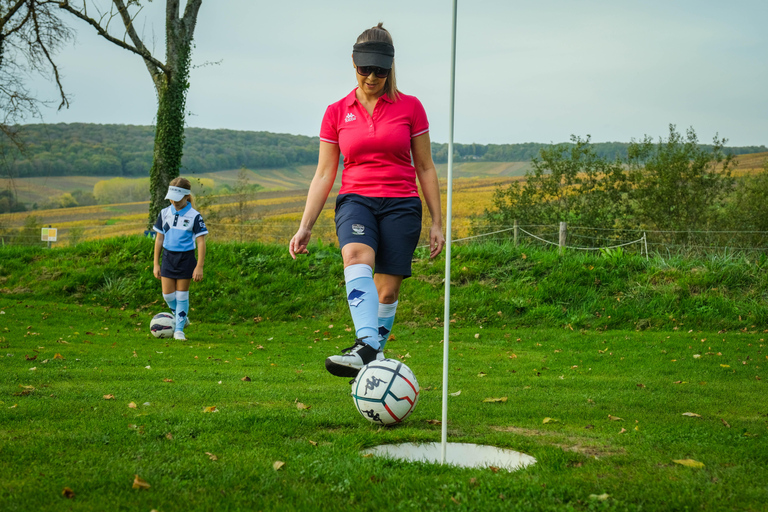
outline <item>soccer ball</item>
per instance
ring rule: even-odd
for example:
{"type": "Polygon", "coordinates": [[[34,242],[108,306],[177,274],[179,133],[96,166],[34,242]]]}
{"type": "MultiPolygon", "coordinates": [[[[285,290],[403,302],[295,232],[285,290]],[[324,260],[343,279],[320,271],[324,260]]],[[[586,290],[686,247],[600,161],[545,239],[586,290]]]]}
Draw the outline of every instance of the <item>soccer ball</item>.
{"type": "Polygon", "coordinates": [[[150,330],[153,336],[160,338],[169,338],[173,337],[176,324],[175,316],[171,314],[163,312],[158,314],[153,317],[150,323],[150,330]]]}
{"type": "Polygon", "coordinates": [[[399,361],[391,359],[373,361],[362,368],[352,383],[352,395],[355,406],[360,414],[372,423],[382,425],[389,425],[401,422],[411,413],[417,404],[420,388],[415,376],[408,366],[399,361]]]}

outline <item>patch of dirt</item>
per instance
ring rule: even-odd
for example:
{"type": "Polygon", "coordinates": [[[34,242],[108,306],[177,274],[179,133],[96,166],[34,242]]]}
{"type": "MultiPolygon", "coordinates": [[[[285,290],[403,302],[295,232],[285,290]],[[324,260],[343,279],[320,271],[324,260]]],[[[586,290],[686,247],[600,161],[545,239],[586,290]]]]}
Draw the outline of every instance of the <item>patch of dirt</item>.
{"type": "Polygon", "coordinates": [[[541,444],[547,444],[558,447],[565,451],[579,453],[590,457],[601,458],[626,453],[623,448],[616,449],[608,445],[597,444],[595,439],[572,436],[546,431],[516,427],[512,426],[500,427],[490,427],[498,432],[507,432],[528,437],[539,437],[548,439],[541,439],[541,444]]]}

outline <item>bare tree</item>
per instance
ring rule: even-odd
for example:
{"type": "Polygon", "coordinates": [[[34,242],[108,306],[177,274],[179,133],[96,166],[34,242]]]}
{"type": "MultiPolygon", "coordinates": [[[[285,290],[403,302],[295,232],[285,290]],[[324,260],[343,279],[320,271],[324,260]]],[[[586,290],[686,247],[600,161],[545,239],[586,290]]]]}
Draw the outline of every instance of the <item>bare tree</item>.
{"type": "Polygon", "coordinates": [[[36,73],[52,77],[56,84],[60,98],[59,109],[67,107],[69,102],[64,90],[58,68],[53,57],[60,48],[73,37],[72,31],[63,23],[59,16],[58,2],[35,0],[0,0],[0,117],[0,163],[4,163],[9,156],[11,148],[23,148],[18,125],[23,119],[31,117],[40,117],[40,105],[45,102],[34,97],[28,88],[25,79],[36,73]]]}
{"type": "Polygon", "coordinates": [[[80,0],[76,2],[61,0],[59,6],[95,29],[106,40],[142,58],[151,77],[157,94],[158,104],[153,161],[150,171],[150,206],[148,224],[153,224],[159,212],[167,204],[164,198],[169,182],[179,175],[184,141],[184,125],[186,96],[189,85],[189,75],[193,37],[198,13],[203,0],[187,0],[183,14],[181,12],[180,0],[166,0],[165,19],[165,62],[152,55],[133,24],[142,7],[140,0],[111,0],[108,10],[101,8],[94,0],[80,0]],[[116,37],[110,29],[114,19],[119,19],[122,25],[120,37],[116,37]]]}

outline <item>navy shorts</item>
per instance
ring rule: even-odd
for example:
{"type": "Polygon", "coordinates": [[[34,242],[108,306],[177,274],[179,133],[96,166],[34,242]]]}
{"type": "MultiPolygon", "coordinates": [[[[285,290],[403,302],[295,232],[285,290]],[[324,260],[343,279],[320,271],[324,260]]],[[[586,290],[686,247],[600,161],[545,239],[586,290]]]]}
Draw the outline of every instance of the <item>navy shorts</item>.
{"type": "Polygon", "coordinates": [[[160,276],[173,279],[191,279],[197,263],[194,250],[179,252],[163,249],[160,276]]]}
{"type": "Polygon", "coordinates": [[[422,225],[422,203],[419,197],[367,197],[355,194],[346,194],[337,196],[335,212],[336,229],[340,247],[350,243],[364,243],[375,250],[375,272],[383,274],[411,276],[411,262],[420,237],[422,225]]]}

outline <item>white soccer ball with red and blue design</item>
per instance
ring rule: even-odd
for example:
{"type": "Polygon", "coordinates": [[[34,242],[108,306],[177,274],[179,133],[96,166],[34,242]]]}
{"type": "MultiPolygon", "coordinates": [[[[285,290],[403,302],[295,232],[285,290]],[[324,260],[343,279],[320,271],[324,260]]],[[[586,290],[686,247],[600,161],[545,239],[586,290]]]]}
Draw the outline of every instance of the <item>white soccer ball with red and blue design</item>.
{"type": "Polygon", "coordinates": [[[153,317],[150,323],[150,330],[153,336],[160,338],[172,338],[174,334],[176,323],[175,317],[172,314],[163,312],[158,314],[153,317]]]}
{"type": "Polygon", "coordinates": [[[352,383],[352,395],[355,406],[361,415],[372,423],[380,425],[390,425],[402,422],[414,409],[418,401],[420,388],[415,376],[409,367],[400,361],[389,359],[373,361],[362,368],[352,383]]]}

